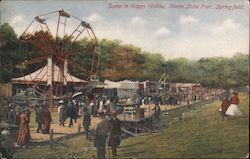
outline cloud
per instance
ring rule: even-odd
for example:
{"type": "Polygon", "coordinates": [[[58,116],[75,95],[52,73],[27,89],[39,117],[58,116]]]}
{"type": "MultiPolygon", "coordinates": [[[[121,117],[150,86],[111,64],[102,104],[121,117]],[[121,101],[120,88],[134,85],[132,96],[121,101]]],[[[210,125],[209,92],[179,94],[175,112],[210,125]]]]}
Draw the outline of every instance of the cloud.
{"type": "Polygon", "coordinates": [[[87,18],[87,22],[92,23],[99,22],[104,20],[104,17],[100,15],[97,13],[94,13],[90,14],[87,18]]]}
{"type": "Polygon", "coordinates": [[[222,23],[215,26],[210,26],[210,31],[212,34],[219,35],[225,35],[229,33],[230,32],[238,30],[240,27],[241,26],[234,21],[235,20],[230,19],[226,19],[226,20],[222,22],[222,23]]]}
{"type": "Polygon", "coordinates": [[[164,26],[160,27],[156,32],[156,35],[159,36],[161,36],[166,35],[170,33],[170,30],[164,26]]]}
{"type": "Polygon", "coordinates": [[[24,22],[25,19],[24,18],[22,15],[17,15],[13,17],[10,22],[11,25],[15,25],[19,23],[24,22]]]}
{"type": "Polygon", "coordinates": [[[21,35],[27,26],[23,25],[28,23],[25,16],[23,15],[17,14],[11,18],[10,19],[9,23],[14,29],[17,35],[21,35]]]}
{"type": "Polygon", "coordinates": [[[175,34],[169,38],[163,39],[161,43],[167,45],[162,45],[159,52],[162,52],[167,59],[170,59],[180,57],[185,57],[191,59],[199,59],[202,57],[210,57],[217,56],[232,57],[235,53],[240,52],[245,53],[249,53],[249,35],[249,29],[245,27],[241,24],[235,22],[232,18],[221,20],[217,25],[214,23],[197,23],[195,30],[188,30],[184,29],[180,32],[175,34]]]}
{"type": "Polygon", "coordinates": [[[146,20],[145,20],[140,17],[136,16],[137,17],[133,17],[130,22],[130,24],[145,24],[146,20]]]}
{"type": "Polygon", "coordinates": [[[197,22],[199,21],[199,19],[194,17],[190,15],[189,16],[183,15],[181,15],[179,19],[179,24],[184,25],[185,24],[197,22]]]}
{"type": "Polygon", "coordinates": [[[228,19],[224,21],[222,25],[223,27],[228,28],[234,29],[238,26],[237,25],[232,19],[228,19]]]}

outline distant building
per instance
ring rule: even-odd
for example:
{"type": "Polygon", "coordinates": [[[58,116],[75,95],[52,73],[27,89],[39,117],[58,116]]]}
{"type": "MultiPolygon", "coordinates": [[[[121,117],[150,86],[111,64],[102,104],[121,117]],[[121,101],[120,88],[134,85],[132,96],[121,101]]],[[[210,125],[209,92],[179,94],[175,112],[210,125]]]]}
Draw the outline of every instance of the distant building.
{"type": "Polygon", "coordinates": [[[191,92],[189,93],[195,92],[201,89],[202,87],[200,83],[170,83],[169,85],[169,89],[171,92],[175,92],[177,93],[181,91],[186,91],[191,92]]]}

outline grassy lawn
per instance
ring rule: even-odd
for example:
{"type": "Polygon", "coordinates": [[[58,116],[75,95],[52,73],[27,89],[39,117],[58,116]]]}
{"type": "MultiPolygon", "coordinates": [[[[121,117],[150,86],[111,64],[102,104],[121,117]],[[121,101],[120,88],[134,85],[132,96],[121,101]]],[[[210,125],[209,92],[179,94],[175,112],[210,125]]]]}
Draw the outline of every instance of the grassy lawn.
{"type": "MultiPolygon", "coordinates": [[[[220,102],[216,101],[209,104],[198,105],[192,109],[185,108],[170,112],[166,115],[162,115],[160,124],[156,125],[157,126],[168,127],[157,133],[145,136],[133,137],[123,140],[118,150],[119,158],[143,158],[147,157],[152,158],[226,158],[234,158],[245,157],[249,151],[249,98],[248,94],[239,93],[240,101],[240,108],[244,115],[236,119],[230,119],[222,121],[218,110],[220,106],[220,102]],[[179,119],[173,119],[177,117],[179,119]]],[[[90,158],[95,157],[96,153],[92,145],[92,141],[87,141],[83,139],[83,136],[79,136],[67,141],[59,141],[52,149],[47,145],[41,145],[41,146],[28,149],[15,153],[14,158],[90,158]]],[[[106,154],[108,158],[108,153],[106,153],[106,154]]]]}

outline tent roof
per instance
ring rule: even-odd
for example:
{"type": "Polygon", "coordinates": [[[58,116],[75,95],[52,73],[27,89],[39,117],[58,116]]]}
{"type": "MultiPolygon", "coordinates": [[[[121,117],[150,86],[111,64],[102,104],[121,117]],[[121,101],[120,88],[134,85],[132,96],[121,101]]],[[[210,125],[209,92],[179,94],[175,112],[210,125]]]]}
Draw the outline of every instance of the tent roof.
{"type": "Polygon", "coordinates": [[[135,82],[127,80],[116,82],[111,81],[106,79],[104,82],[106,85],[105,84],[104,88],[113,89],[111,88],[124,89],[139,89],[139,83],[140,82],[136,81],[135,82]]]}
{"type": "MultiPolygon", "coordinates": [[[[11,82],[17,84],[32,84],[37,83],[42,84],[46,84],[48,79],[48,65],[45,66],[30,74],[26,75],[22,77],[14,78],[11,79],[11,82]]],[[[87,82],[71,75],[68,73],[67,72],[66,77],[64,77],[62,72],[60,68],[56,65],[54,63],[54,76],[53,81],[58,82],[63,82],[64,78],[68,83],[80,83],[87,82]]]]}

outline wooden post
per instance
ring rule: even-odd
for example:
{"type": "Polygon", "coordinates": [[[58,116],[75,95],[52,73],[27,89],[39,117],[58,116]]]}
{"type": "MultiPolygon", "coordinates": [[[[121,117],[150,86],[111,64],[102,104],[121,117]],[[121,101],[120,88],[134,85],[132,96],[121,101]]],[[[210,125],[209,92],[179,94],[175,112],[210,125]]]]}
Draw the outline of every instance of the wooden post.
{"type": "Polygon", "coordinates": [[[148,122],[148,127],[149,129],[151,124],[150,123],[151,118],[150,116],[147,120],[148,122]]]}
{"type": "Polygon", "coordinates": [[[50,129],[49,134],[50,132],[50,147],[52,147],[53,139],[53,129],[50,129]]]}
{"type": "Polygon", "coordinates": [[[150,118],[151,124],[151,129],[153,126],[153,118],[152,117],[150,118]]]}
{"type": "Polygon", "coordinates": [[[135,131],[136,136],[138,133],[138,126],[136,122],[135,131]]]}
{"type": "Polygon", "coordinates": [[[150,106],[148,106],[148,108],[147,113],[149,117],[150,115],[150,106]]]}
{"type": "Polygon", "coordinates": [[[81,129],[81,124],[78,124],[77,131],[77,133],[80,133],[81,129]]]}
{"type": "Polygon", "coordinates": [[[125,113],[123,113],[124,117],[124,122],[125,120],[125,113]]]}

